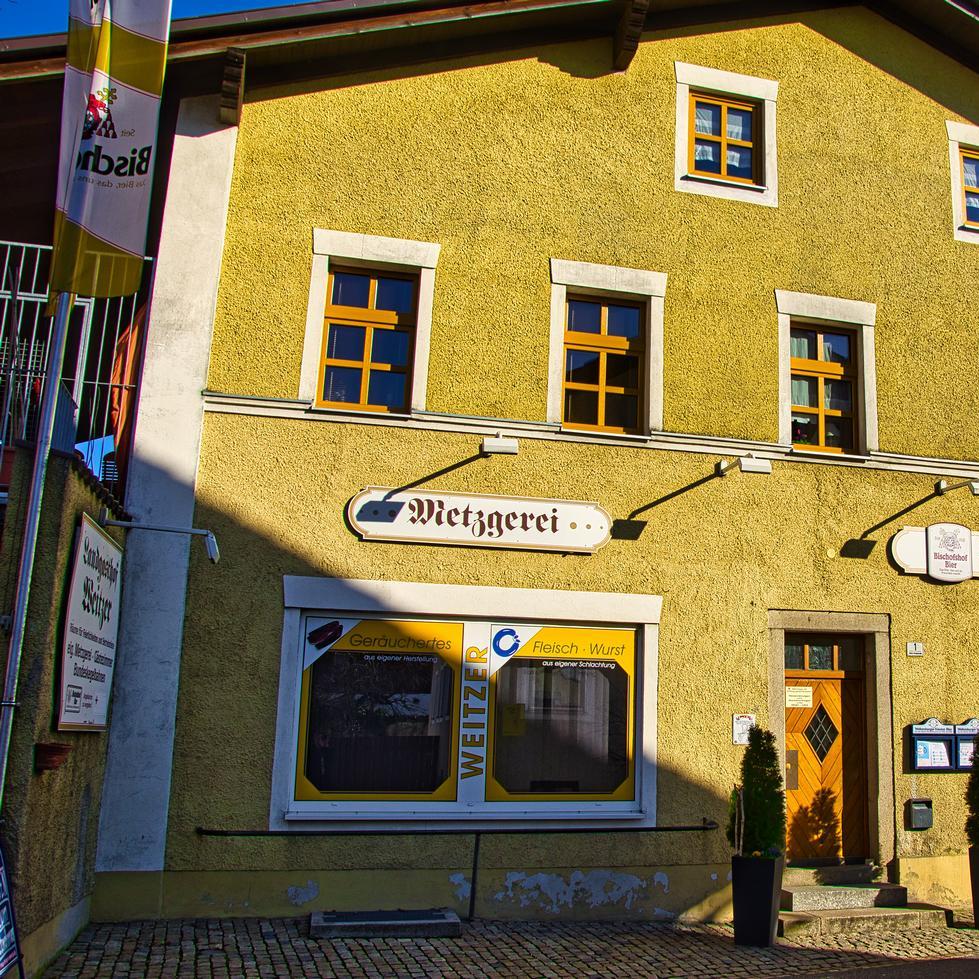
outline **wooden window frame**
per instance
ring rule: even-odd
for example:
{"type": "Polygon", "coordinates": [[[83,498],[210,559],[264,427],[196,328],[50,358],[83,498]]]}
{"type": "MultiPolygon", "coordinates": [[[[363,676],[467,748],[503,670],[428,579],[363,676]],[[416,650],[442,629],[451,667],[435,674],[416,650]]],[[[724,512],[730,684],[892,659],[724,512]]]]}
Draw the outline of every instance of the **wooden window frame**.
{"type": "Polygon", "coordinates": [[[826,360],[790,357],[789,391],[793,377],[815,378],[817,382],[816,406],[790,404],[791,415],[804,414],[816,417],[818,426],[818,444],[793,442],[793,448],[811,451],[840,454],[851,454],[857,451],[859,432],[858,428],[860,387],[858,360],[858,337],[855,331],[839,326],[793,321],[790,327],[790,345],[792,335],[795,331],[816,333],[817,354],[822,355],[824,335],[847,336],[850,347],[850,358],[846,365],[826,360]],[[844,380],[849,382],[851,387],[851,406],[849,414],[837,409],[830,409],[825,406],[824,388],[826,381],[844,380]],[[850,435],[849,446],[842,447],[826,445],[826,418],[841,418],[850,420],[850,435]]]}
{"type": "Polygon", "coordinates": [[[647,303],[626,298],[569,292],[564,302],[564,338],[562,356],[562,383],[561,387],[562,425],[565,429],[623,434],[640,434],[643,430],[643,406],[645,402],[646,368],[646,345],[649,341],[647,303]],[[567,350],[581,350],[599,354],[599,378],[597,384],[569,381],[567,377],[567,350]],[[638,382],[635,388],[606,384],[606,364],[608,354],[628,355],[637,357],[638,382]],[[605,398],[606,394],[631,395],[636,401],[636,424],[632,427],[604,425],[605,409],[605,398]],[[566,415],[566,398],[569,391],[596,392],[598,405],[598,422],[593,424],[568,421],[566,415]],[[636,339],[611,336],[607,334],[608,306],[618,306],[637,309],[640,317],[640,333],[636,339]],[[596,334],[570,330],[567,325],[571,303],[577,301],[598,304],[601,308],[600,332],[596,334]]]}
{"type": "Polygon", "coordinates": [[[403,414],[410,412],[417,332],[419,300],[419,277],[415,273],[363,267],[330,264],[329,270],[315,406],[320,407],[383,413],[403,414]],[[407,333],[409,338],[409,350],[405,367],[372,362],[373,334],[378,330],[407,333]],[[399,279],[413,283],[413,305],[409,314],[375,309],[378,278],[399,279]],[[368,396],[371,370],[402,374],[405,378],[404,399],[398,408],[368,403],[368,396]],[[331,401],[324,397],[327,366],[361,370],[360,396],[358,401],[331,401]],[[327,356],[331,325],[359,327],[365,330],[363,357],[358,361],[327,356]],[[370,277],[368,308],[345,306],[333,302],[335,273],[346,273],[370,277]]]}
{"type": "Polygon", "coordinates": [[[786,632],[784,639],[783,649],[791,645],[803,645],[804,664],[803,669],[784,667],[785,678],[838,678],[864,676],[866,671],[863,664],[859,670],[843,670],[840,666],[841,645],[850,639],[857,643],[857,650],[863,658],[864,651],[859,644],[862,637],[858,634],[839,635],[834,634],[796,633],[786,632]],[[812,645],[832,646],[833,666],[830,670],[812,669],[809,664],[809,652],[812,645]]]}
{"type": "Polygon", "coordinates": [[[764,160],[763,112],[758,102],[741,98],[708,92],[690,91],[689,96],[688,151],[688,171],[691,176],[760,187],[764,182],[763,168],[764,160]],[[730,108],[749,111],[752,119],[752,137],[751,141],[731,139],[727,135],[727,115],[730,108]],[[721,111],[720,134],[716,136],[696,132],[696,106],[698,102],[719,107],[721,111]],[[752,173],[750,177],[740,177],[727,173],[727,150],[729,146],[750,148],[752,152],[752,173]],[[713,142],[720,147],[721,173],[711,171],[698,169],[696,158],[696,144],[698,140],[713,142]]]}
{"type": "Polygon", "coordinates": [[[970,220],[968,216],[967,198],[968,192],[979,194],[979,182],[974,186],[966,183],[965,174],[965,163],[966,159],[974,160],[979,166],[979,148],[960,146],[959,151],[962,215],[963,213],[963,226],[969,229],[979,229],[979,220],[970,220]]]}

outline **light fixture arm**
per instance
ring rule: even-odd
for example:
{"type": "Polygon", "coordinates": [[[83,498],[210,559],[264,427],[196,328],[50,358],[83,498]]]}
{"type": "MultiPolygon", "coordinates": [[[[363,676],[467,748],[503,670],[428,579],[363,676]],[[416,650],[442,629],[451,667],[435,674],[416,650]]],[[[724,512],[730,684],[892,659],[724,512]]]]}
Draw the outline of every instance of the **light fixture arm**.
{"type": "Polygon", "coordinates": [[[979,480],[975,479],[968,479],[953,483],[951,483],[947,480],[943,479],[936,482],[935,487],[936,494],[940,495],[944,495],[952,491],[968,486],[973,496],[979,496],[979,480]]]}
{"type": "Polygon", "coordinates": [[[746,455],[738,457],[729,461],[719,460],[715,466],[715,475],[722,477],[732,469],[737,468],[744,473],[753,473],[770,474],[772,470],[771,462],[767,459],[755,457],[751,452],[746,455]]]}
{"type": "Polygon", "coordinates": [[[216,538],[212,531],[201,528],[191,528],[163,525],[145,524],[132,521],[122,521],[109,518],[107,507],[102,507],[98,519],[99,525],[103,527],[119,527],[131,530],[142,530],[204,537],[209,559],[214,563],[218,562],[220,555],[216,538]]]}

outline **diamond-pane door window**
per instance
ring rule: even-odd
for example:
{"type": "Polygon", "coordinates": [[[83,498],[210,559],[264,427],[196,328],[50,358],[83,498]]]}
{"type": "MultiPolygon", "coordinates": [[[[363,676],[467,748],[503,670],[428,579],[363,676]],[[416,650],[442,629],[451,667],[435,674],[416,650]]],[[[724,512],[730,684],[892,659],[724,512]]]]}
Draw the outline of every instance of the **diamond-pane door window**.
{"type": "Polygon", "coordinates": [[[822,763],[838,736],[838,731],[825,709],[821,704],[805,730],[805,735],[811,747],[821,763],[822,763]]]}

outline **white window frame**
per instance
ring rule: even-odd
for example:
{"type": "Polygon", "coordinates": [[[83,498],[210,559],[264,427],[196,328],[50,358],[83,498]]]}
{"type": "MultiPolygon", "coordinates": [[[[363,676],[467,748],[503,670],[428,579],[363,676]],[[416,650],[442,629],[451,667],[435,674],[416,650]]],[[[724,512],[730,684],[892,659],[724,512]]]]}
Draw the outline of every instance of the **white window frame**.
{"type": "Polygon", "coordinates": [[[753,203],[773,207],[778,207],[778,185],[776,139],[776,101],[778,89],[777,81],[679,62],[675,62],[676,96],[675,191],[753,203]],[[762,184],[746,184],[690,173],[688,159],[690,99],[691,90],[747,99],[759,104],[762,116],[762,184]]]}
{"type": "MultiPolygon", "coordinates": [[[[312,263],[298,398],[315,406],[322,356],[324,321],[331,259],[345,266],[385,271],[418,273],[418,299],[409,405],[410,411],[424,410],[426,403],[428,372],[435,283],[435,270],[441,248],[440,244],[313,228],[312,263]]],[[[351,405],[349,411],[358,411],[357,406],[351,405]]]]}
{"type": "Polygon", "coordinates": [[[627,299],[641,302],[644,306],[646,336],[643,391],[639,414],[639,435],[663,430],[663,361],[664,305],[667,280],[667,273],[550,258],[551,292],[547,411],[547,422],[563,425],[563,405],[564,351],[566,327],[566,305],[568,292],[610,299],[627,299]]]}
{"type": "MultiPolygon", "coordinates": [[[[779,383],[779,443],[791,446],[791,329],[794,324],[836,325],[852,331],[856,339],[856,367],[857,389],[855,393],[855,452],[864,456],[879,449],[877,405],[875,339],[876,303],[780,290],[775,290],[778,325],[779,383]]],[[[806,449],[794,448],[792,452],[805,453],[806,449]]],[[[827,459],[827,454],[821,451],[820,456],[827,459]]]]}
{"type": "Polygon", "coordinates": [[[966,219],[963,189],[963,176],[960,155],[962,149],[979,150],[979,126],[971,125],[947,120],[946,125],[948,136],[952,199],[953,230],[954,240],[979,244],[979,228],[966,227],[966,219]]]}
{"type": "Polygon", "coordinates": [[[517,827],[564,826],[579,823],[597,827],[622,825],[623,820],[642,828],[656,825],[656,797],[658,634],[662,596],[471,586],[293,576],[284,576],[284,613],[269,828],[302,830],[318,823],[353,829],[369,829],[379,825],[436,831],[449,827],[477,828],[505,824],[517,827]],[[322,801],[295,802],[295,781],[304,641],[302,621],[307,614],[329,613],[493,621],[516,621],[632,627],[637,628],[635,802],[582,802],[488,803],[461,810],[460,803],[414,802],[363,803],[322,801]]]}

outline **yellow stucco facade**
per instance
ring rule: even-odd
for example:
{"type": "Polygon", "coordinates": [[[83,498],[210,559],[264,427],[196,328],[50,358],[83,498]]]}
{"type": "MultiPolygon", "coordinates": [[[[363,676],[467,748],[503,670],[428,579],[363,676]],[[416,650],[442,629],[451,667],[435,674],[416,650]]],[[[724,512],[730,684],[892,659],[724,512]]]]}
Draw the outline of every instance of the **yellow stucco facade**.
{"type": "MultiPolygon", "coordinates": [[[[885,817],[871,806],[873,853],[918,899],[965,903],[964,773],[911,773],[906,728],[931,715],[956,724],[979,713],[973,665],[978,579],[947,586],[899,571],[887,542],[901,526],[950,522],[979,528],[979,502],[967,492],[936,496],[935,479],[975,468],[979,393],[968,377],[979,352],[974,296],[979,248],[953,240],[947,121],[979,124],[979,87],[974,73],[860,7],[644,34],[628,72],[610,72],[608,40],[575,41],[249,91],[237,135],[196,482],[195,524],[213,529],[222,545],[219,566],[191,552],[164,867],[136,884],[125,874],[101,874],[93,916],[128,917],[127,895],[140,886],[150,909],[167,915],[286,914],[298,909],[468,905],[473,839],[406,828],[402,837],[200,836],[197,828],[261,831],[269,827],[280,704],[284,576],[663,596],[656,659],[643,667],[656,689],[655,734],[656,824],[723,823],[743,748],[732,743],[732,714],[747,712],[781,730],[781,663],[773,666],[771,612],[782,609],[885,617],[889,689],[866,733],[881,757],[871,776],[889,803],[885,817]],[[397,420],[307,409],[298,400],[309,302],[313,228],[438,244],[425,411],[397,420]],[[665,438],[585,436],[546,425],[552,258],[665,273],[662,403],[665,438]],[[779,327],[775,289],[875,304],[878,455],[831,461],[779,447],[779,327]],[[364,486],[401,487],[418,482],[428,490],[595,501],[632,528],[591,555],[363,542],[345,521],[345,505],[364,486]],[[676,62],[777,81],[778,202],[772,207],[675,191],[676,62]],[[751,451],[772,458],[773,472],[711,478],[716,462],[751,451]],[[905,829],[904,803],[915,796],[934,800],[934,827],[922,833],[905,829]],[[517,456],[479,457],[480,437],[499,431],[520,439],[517,456]],[[911,642],[924,643],[924,657],[905,655],[911,642]]],[[[721,831],[486,837],[481,846],[476,912],[491,917],[728,915],[729,848],[721,831]]]]}

